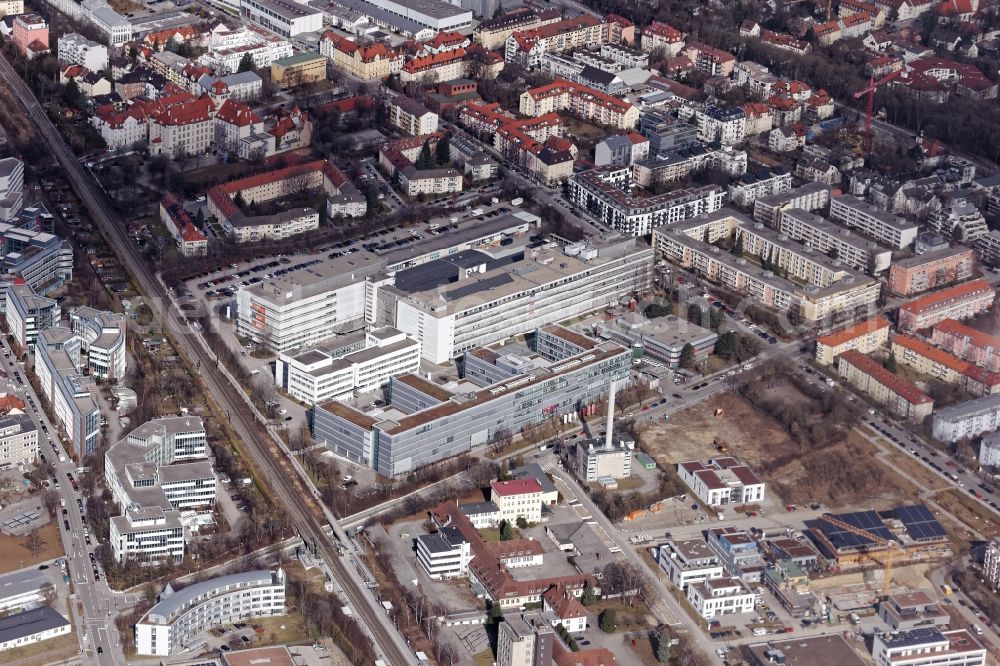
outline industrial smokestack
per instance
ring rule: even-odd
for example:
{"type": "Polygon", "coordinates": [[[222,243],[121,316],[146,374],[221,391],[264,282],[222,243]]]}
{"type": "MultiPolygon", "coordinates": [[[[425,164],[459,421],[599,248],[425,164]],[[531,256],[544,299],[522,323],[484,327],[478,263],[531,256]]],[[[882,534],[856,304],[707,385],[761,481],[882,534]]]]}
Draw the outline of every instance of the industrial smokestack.
{"type": "Polygon", "coordinates": [[[606,428],[606,438],[605,445],[607,448],[611,448],[613,443],[613,424],[617,382],[613,380],[611,381],[609,386],[608,409],[606,428]]]}

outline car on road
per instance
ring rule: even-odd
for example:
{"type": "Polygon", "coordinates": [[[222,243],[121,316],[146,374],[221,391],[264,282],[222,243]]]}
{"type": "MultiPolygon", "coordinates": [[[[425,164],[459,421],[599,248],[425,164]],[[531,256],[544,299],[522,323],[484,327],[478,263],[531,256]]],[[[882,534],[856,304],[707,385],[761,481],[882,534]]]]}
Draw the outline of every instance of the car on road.
{"type": "Polygon", "coordinates": [[[678,393],[673,393],[672,396],[673,398],[678,399],[682,399],[682,395],[678,393]]]}
{"type": "Polygon", "coordinates": [[[103,648],[100,646],[98,646],[96,651],[98,655],[99,654],[103,654],[103,648]]]}

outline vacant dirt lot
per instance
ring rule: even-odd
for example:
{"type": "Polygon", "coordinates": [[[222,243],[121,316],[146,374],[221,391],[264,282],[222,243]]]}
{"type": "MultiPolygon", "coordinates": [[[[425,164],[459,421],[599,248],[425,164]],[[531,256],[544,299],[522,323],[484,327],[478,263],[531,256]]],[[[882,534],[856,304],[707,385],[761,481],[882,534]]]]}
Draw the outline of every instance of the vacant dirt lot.
{"type": "Polygon", "coordinates": [[[63,551],[59,533],[59,527],[54,520],[37,529],[36,531],[41,540],[37,547],[37,551],[34,557],[26,544],[25,537],[14,537],[6,535],[0,535],[0,573],[10,572],[26,566],[47,561],[63,555],[63,551]]]}
{"type": "MultiPolygon", "coordinates": [[[[796,444],[777,420],[759,412],[738,394],[727,392],[715,396],[703,403],[673,415],[670,422],[655,425],[640,439],[661,465],[673,465],[684,460],[701,460],[721,454],[714,444],[716,439],[727,447],[727,453],[747,463],[769,483],[769,492],[774,492],[786,503],[803,503],[817,501],[834,506],[865,504],[870,506],[889,505],[904,499],[912,499],[915,488],[885,466],[858,463],[872,458],[877,449],[857,435],[844,437],[834,444],[823,447],[796,444]],[[716,409],[723,412],[716,418],[716,409]]],[[[799,406],[808,405],[811,399],[797,391],[794,386],[781,382],[767,390],[787,404],[799,406]]]]}

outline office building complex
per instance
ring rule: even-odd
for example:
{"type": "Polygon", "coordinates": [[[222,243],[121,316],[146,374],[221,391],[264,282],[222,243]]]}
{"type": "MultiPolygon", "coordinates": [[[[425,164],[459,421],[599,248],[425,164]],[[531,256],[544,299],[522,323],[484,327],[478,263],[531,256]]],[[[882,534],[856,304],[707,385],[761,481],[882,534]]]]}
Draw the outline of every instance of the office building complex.
{"type": "MultiPolygon", "coordinates": [[[[482,388],[470,383],[456,385],[451,390],[417,374],[392,377],[389,389],[390,407],[366,413],[335,401],[317,407],[314,412],[313,437],[339,455],[372,467],[389,478],[405,475],[423,465],[485,445],[504,432],[517,433],[527,426],[560,418],[601,399],[607,392],[610,382],[627,378],[631,364],[631,351],[614,343],[590,342],[584,352],[559,359],[502,383],[482,388]]],[[[552,327],[536,332],[536,337],[563,337],[565,328],[552,327]]],[[[570,333],[573,339],[583,337],[570,333]]]]}
{"type": "Polygon", "coordinates": [[[618,317],[613,321],[599,322],[594,329],[598,337],[611,340],[634,349],[642,349],[644,354],[663,362],[673,368],[679,367],[682,354],[686,347],[691,347],[694,363],[706,360],[713,352],[719,336],[714,332],[690,321],[671,315],[653,320],[648,319],[641,314],[629,312],[618,317]]]}
{"type": "Polygon", "coordinates": [[[976,268],[975,252],[970,248],[957,246],[910,257],[893,263],[889,272],[889,288],[895,295],[908,296],[935,288],[965,281],[972,277],[976,268]]]}
{"type": "Polygon", "coordinates": [[[323,12],[313,9],[309,5],[288,0],[240,0],[240,13],[242,18],[255,24],[270,32],[285,38],[290,38],[302,33],[323,31],[323,12]]]}
{"type": "Polygon", "coordinates": [[[100,442],[100,410],[96,400],[97,388],[94,378],[81,373],[81,339],[66,328],[58,326],[42,331],[39,335],[35,347],[35,371],[44,397],[51,407],[59,424],[69,437],[72,449],[79,459],[95,451],[100,442]]]}
{"type": "Polygon", "coordinates": [[[882,244],[895,249],[901,249],[908,246],[915,240],[918,228],[916,224],[874,207],[850,195],[845,194],[830,200],[830,216],[832,220],[858,230],[882,244]]]}
{"type": "Polygon", "coordinates": [[[195,583],[176,592],[169,584],[159,596],[159,600],[135,625],[136,650],[139,655],[156,656],[170,656],[211,627],[259,617],[281,616],[285,614],[285,574],[281,568],[274,571],[260,570],[223,576],[195,583]]]}
{"type": "Polygon", "coordinates": [[[0,279],[9,282],[16,282],[18,277],[38,293],[43,295],[72,278],[73,262],[73,251],[69,243],[47,232],[34,230],[13,224],[0,223],[0,279]]]}
{"type": "Polygon", "coordinates": [[[167,560],[179,561],[183,556],[186,539],[185,529],[180,520],[180,511],[209,507],[215,504],[216,478],[211,464],[207,459],[205,432],[201,419],[197,417],[167,417],[149,421],[133,431],[123,440],[110,447],[105,454],[105,481],[123,515],[111,517],[111,546],[116,562],[132,559],[145,563],[167,560]]]}
{"type": "Polygon", "coordinates": [[[0,222],[11,222],[20,212],[23,205],[24,166],[22,161],[11,157],[0,159],[0,222]]]}
{"type": "Polygon", "coordinates": [[[61,308],[55,300],[37,295],[30,286],[19,282],[6,287],[6,304],[5,315],[8,328],[21,350],[28,352],[32,350],[40,332],[57,324],[61,317],[61,308]]]}
{"type": "Polygon", "coordinates": [[[291,354],[281,353],[275,365],[275,383],[296,399],[313,405],[333,400],[340,400],[388,386],[391,376],[418,372],[420,363],[420,347],[419,343],[389,326],[336,338],[330,344],[291,354]]]}
{"type": "Polygon", "coordinates": [[[979,279],[937,291],[905,303],[899,307],[897,324],[900,330],[909,332],[929,328],[946,319],[967,319],[983,312],[991,307],[995,296],[995,291],[985,280],[979,279]]]}
{"type": "Polygon", "coordinates": [[[898,377],[870,358],[854,349],[841,353],[838,360],[838,372],[845,382],[867,395],[875,401],[886,406],[892,413],[917,423],[922,422],[933,410],[933,399],[909,382],[898,377]]]}
{"type": "Polygon", "coordinates": [[[942,408],[934,413],[932,432],[935,439],[949,443],[954,442],[964,437],[971,437],[1000,428],[1000,395],[989,395],[942,408]]]}
{"type": "Polygon", "coordinates": [[[831,365],[842,352],[853,349],[863,354],[869,354],[888,343],[890,323],[884,317],[878,316],[848,327],[817,338],[816,343],[816,362],[821,365],[831,365]]]}
{"type": "Polygon", "coordinates": [[[125,316],[121,314],[101,311],[86,306],[77,308],[70,313],[70,323],[73,331],[80,339],[83,362],[93,375],[114,383],[122,381],[125,376],[127,360],[126,347],[127,326],[125,316]]]}
{"type": "Polygon", "coordinates": [[[726,194],[719,186],[705,186],[678,190],[658,195],[639,197],[631,195],[632,169],[620,166],[609,166],[586,171],[575,175],[567,181],[569,190],[568,199],[577,207],[589,213],[611,228],[631,236],[644,236],[657,227],[686,220],[700,214],[713,212],[721,208],[726,194]]]}
{"type": "Polygon", "coordinates": [[[988,334],[965,325],[953,319],[944,319],[933,326],[932,339],[933,343],[940,346],[961,358],[993,372],[1000,372],[1000,338],[988,334]]]}

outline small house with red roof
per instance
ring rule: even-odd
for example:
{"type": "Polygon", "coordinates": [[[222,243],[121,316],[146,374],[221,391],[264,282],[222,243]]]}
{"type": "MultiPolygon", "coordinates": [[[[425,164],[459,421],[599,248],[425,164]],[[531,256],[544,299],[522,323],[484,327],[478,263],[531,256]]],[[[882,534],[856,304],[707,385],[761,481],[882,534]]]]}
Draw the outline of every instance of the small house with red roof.
{"type": "Polygon", "coordinates": [[[189,213],[184,209],[180,200],[172,194],[168,194],[160,201],[159,208],[160,218],[168,232],[173,236],[182,255],[186,257],[203,255],[207,254],[208,244],[207,238],[195,225],[189,213]]]}

